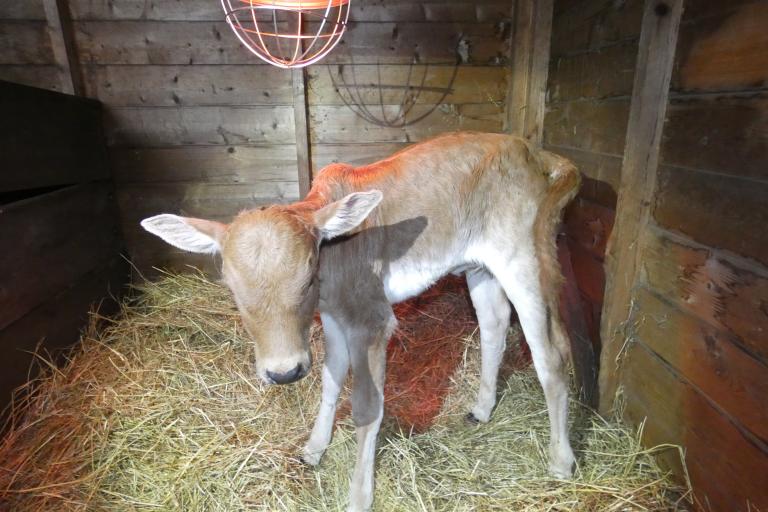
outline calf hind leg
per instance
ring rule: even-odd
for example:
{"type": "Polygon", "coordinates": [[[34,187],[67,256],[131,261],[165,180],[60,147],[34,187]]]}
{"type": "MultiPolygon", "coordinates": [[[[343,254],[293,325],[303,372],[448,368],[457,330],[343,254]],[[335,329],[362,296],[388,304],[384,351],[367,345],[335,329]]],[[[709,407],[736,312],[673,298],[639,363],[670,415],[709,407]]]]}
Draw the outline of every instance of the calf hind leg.
{"type": "Polygon", "coordinates": [[[568,385],[566,361],[561,341],[557,336],[563,332],[558,312],[554,304],[547,304],[539,279],[539,263],[534,257],[496,266],[490,269],[500,282],[516,310],[526,339],[530,348],[536,372],[543,389],[549,413],[551,434],[549,450],[551,475],[561,478],[570,478],[575,460],[570,444],[568,432],[568,385]]]}
{"type": "Polygon", "coordinates": [[[471,423],[483,422],[489,422],[491,412],[496,402],[497,380],[499,368],[506,347],[506,336],[509,325],[511,309],[508,299],[501,285],[491,274],[484,270],[473,270],[466,273],[467,280],[473,305],[475,309],[480,331],[481,343],[481,370],[480,383],[476,403],[466,418],[471,423]]]}

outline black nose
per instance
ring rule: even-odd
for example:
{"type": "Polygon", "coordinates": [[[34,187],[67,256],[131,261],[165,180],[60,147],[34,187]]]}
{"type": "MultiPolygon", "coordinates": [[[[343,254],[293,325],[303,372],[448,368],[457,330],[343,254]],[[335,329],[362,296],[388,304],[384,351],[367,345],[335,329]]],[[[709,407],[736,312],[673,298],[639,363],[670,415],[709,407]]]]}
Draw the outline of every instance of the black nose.
{"type": "Polygon", "coordinates": [[[287,384],[292,383],[304,377],[305,373],[304,369],[302,364],[298,364],[294,369],[289,371],[285,373],[276,373],[269,371],[266,372],[267,376],[276,384],[287,384]]]}

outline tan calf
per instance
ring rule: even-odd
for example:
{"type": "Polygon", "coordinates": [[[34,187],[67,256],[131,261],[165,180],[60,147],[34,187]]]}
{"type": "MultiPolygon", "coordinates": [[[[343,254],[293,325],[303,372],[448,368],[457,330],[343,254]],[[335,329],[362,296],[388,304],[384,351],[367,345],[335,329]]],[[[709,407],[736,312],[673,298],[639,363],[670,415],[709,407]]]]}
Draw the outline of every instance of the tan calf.
{"type": "Polygon", "coordinates": [[[509,323],[511,301],[517,311],[546,398],[551,424],[550,471],[560,477],[570,477],[574,461],[567,430],[568,388],[565,371],[570,347],[558,314],[557,297],[561,278],[555,251],[555,235],[563,207],[578,191],[579,174],[569,161],[547,152],[533,149],[522,139],[500,134],[453,133],[414,145],[380,162],[357,168],[341,164],[328,166],[320,172],[307,198],[299,202],[243,212],[230,225],[163,214],[143,220],[142,226],[173,245],[192,252],[221,252],[224,280],[231,289],[245,325],[255,343],[255,374],[268,383],[290,383],[303,377],[311,366],[308,333],[315,309],[319,309],[327,342],[320,411],[302,457],[307,463],[316,465],[330,442],[337,399],[350,365],[353,373],[353,416],[357,428],[358,454],[351,482],[349,511],[369,510],[373,501],[375,443],[383,412],[383,394],[386,344],[396,324],[391,305],[420,293],[448,272],[465,272],[481,330],[482,375],[477,399],[468,419],[487,423],[496,400],[496,381],[509,323]]]}

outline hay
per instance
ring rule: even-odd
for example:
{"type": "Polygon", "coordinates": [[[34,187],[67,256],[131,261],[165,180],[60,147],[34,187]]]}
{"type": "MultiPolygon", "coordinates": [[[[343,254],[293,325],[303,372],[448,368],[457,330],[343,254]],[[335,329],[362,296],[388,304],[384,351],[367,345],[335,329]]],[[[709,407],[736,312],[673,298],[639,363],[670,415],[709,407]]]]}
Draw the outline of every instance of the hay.
{"type": "MultiPolygon", "coordinates": [[[[61,369],[52,368],[21,392],[0,451],[0,509],[21,511],[80,510],[143,510],[225,511],[248,510],[341,510],[346,500],[350,468],[354,459],[354,431],[348,414],[341,413],[332,444],[318,469],[305,468],[296,457],[310,429],[319,400],[319,364],[305,380],[291,386],[265,387],[251,378],[248,345],[227,291],[197,275],[170,275],[156,283],[142,286],[116,322],[97,318],[61,369]]],[[[547,419],[541,391],[530,368],[509,373],[491,423],[478,427],[465,426],[461,419],[471,403],[479,363],[476,337],[465,310],[451,310],[467,300],[464,293],[450,288],[432,297],[432,303],[413,302],[398,311],[406,317],[391,348],[388,410],[401,414],[397,421],[386,420],[380,435],[375,510],[385,511],[448,510],[560,510],[605,511],[682,509],[686,493],[670,484],[631,431],[573,407],[573,435],[579,466],[575,480],[560,482],[546,475],[547,419]],[[418,353],[422,337],[441,346],[459,367],[434,366],[435,353],[418,353]],[[425,395],[430,413],[416,418],[401,411],[414,411],[420,395],[425,395]],[[419,370],[406,373],[409,353],[419,370]],[[434,311],[448,316],[454,323],[443,324],[434,311]]],[[[313,331],[313,350],[321,351],[319,328],[313,331]]],[[[512,348],[512,359],[519,365],[526,355],[512,348]]]]}

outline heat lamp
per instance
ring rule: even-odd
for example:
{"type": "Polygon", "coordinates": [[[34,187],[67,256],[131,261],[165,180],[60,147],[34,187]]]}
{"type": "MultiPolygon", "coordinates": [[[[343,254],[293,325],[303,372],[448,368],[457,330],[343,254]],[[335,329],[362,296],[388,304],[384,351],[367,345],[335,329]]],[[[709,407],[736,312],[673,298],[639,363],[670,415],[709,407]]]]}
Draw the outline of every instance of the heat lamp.
{"type": "Polygon", "coordinates": [[[227,21],[240,41],[253,53],[266,62],[281,68],[301,68],[317,62],[330,52],[339,42],[347,26],[351,0],[221,0],[227,21]]]}

